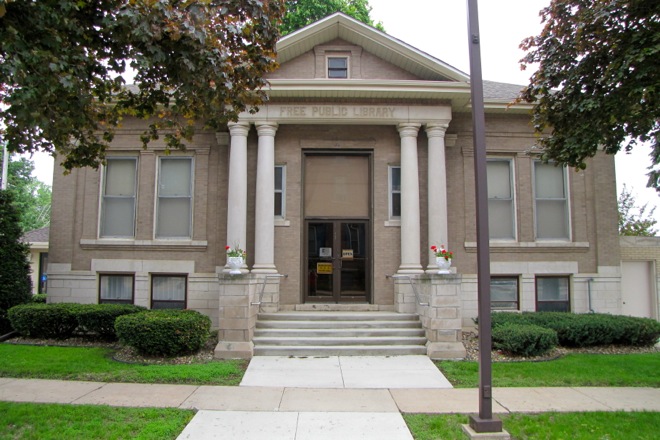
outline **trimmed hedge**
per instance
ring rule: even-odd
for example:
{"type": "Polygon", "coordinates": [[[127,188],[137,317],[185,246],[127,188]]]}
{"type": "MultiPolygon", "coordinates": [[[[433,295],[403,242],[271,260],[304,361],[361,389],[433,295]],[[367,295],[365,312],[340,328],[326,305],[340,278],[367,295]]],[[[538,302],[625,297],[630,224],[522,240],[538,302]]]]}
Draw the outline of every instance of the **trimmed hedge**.
{"type": "Polygon", "coordinates": [[[655,344],[660,336],[660,323],[652,319],[606,314],[578,314],[559,312],[539,312],[507,313],[492,313],[492,328],[495,329],[501,326],[513,324],[522,325],[536,325],[556,331],[560,345],[567,347],[584,347],[604,345],[650,346],[655,344]]]}
{"type": "Polygon", "coordinates": [[[152,310],[139,313],[121,316],[116,320],[115,325],[116,332],[121,342],[134,348],[143,354],[152,355],[177,356],[196,352],[203,347],[209,336],[211,321],[209,317],[198,312],[190,310],[152,310]]]}
{"type": "Polygon", "coordinates": [[[55,304],[30,303],[13,307],[9,312],[9,318],[12,326],[21,336],[35,338],[67,339],[78,333],[90,337],[98,337],[106,339],[116,339],[114,324],[116,318],[122,315],[144,311],[143,307],[131,305],[59,303],[55,304]]]}
{"type": "Polygon", "coordinates": [[[82,305],[78,304],[61,303],[57,304],[44,304],[33,303],[14,306],[8,312],[8,316],[12,326],[21,336],[35,338],[67,339],[72,336],[74,331],[78,326],[78,322],[76,316],[76,311],[82,305]]]}
{"type": "Polygon", "coordinates": [[[104,339],[113,340],[117,338],[115,331],[115,320],[120,316],[142,312],[146,310],[144,307],[128,304],[85,304],[77,312],[78,332],[91,333],[92,336],[97,336],[104,339]]]}
{"type": "Polygon", "coordinates": [[[34,294],[33,296],[32,294],[31,301],[33,303],[38,303],[43,304],[47,303],[47,295],[45,294],[34,294]]]}
{"type": "Polygon", "coordinates": [[[535,325],[515,324],[508,323],[493,329],[492,333],[493,347],[518,356],[538,356],[546,353],[558,345],[557,333],[553,330],[535,325]]]}

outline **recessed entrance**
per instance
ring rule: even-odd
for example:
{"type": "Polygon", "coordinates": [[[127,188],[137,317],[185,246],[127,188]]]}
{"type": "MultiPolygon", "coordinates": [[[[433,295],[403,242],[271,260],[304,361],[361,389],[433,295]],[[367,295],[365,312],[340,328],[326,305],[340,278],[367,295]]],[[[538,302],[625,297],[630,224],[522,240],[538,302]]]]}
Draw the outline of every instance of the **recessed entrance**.
{"type": "Polygon", "coordinates": [[[303,282],[303,301],[308,302],[354,302],[369,303],[371,299],[371,249],[370,186],[371,152],[321,152],[305,152],[304,161],[304,198],[305,220],[303,228],[304,244],[303,272],[307,277],[307,282],[303,282]]]}

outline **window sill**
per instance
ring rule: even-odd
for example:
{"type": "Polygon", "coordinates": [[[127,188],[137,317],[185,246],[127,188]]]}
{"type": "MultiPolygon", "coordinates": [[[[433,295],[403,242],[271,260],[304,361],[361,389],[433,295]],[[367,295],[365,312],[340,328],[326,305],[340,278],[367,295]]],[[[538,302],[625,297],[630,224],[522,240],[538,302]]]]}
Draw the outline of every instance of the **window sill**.
{"type": "Polygon", "coordinates": [[[384,226],[387,227],[401,227],[401,220],[395,219],[393,220],[389,220],[384,222],[384,226]]]}
{"type": "Polygon", "coordinates": [[[206,240],[202,241],[184,240],[141,240],[119,239],[80,239],[80,247],[85,250],[145,250],[152,251],[165,250],[188,251],[205,251],[208,247],[208,243],[206,240]]]}
{"type": "Polygon", "coordinates": [[[274,224],[275,227],[290,227],[290,222],[289,220],[281,219],[275,219],[274,224]]]}
{"type": "MultiPolygon", "coordinates": [[[[556,251],[577,253],[584,252],[588,252],[590,247],[589,242],[574,242],[552,241],[522,242],[496,241],[490,241],[489,246],[492,253],[520,253],[543,252],[558,252],[556,251]]],[[[467,252],[472,253],[477,251],[477,242],[465,242],[464,245],[467,252]]]]}

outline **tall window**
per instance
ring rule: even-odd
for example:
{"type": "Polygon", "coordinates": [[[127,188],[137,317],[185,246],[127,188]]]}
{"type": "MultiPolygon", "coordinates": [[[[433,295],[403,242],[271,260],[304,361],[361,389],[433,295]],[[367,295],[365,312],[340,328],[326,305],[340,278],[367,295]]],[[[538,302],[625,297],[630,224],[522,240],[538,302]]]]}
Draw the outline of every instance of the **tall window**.
{"type": "Polygon", "coordinates": [[[519,310],[519,282],[518,277],[493,276],[490,281],[491,303],[491,310],[519,310]]]}
{"type": "Polygon", "coordinates": [[[131,238],[135,236],[136,183],[137,179],[137,158],[120,158],[107,158],[107,163],[104,169],[100,229],[100,237],[123,238],[131,238]]]}
{"type": "Polygon", "coordinates": [[[285,207],[286,197],[285,187],[286,179],[286,166],[282,165],[276,165],[274,171],[274,213],[275,217],[280,218],[286,218],[286,205],[285,207]]]}
{"type": "Polygon", "coordinates": [[[400,166],[389,166],[389,219],[400,219],[401,215],[401,170],[400,166]]]}
{"type": "Polygon", "coordinates": [[[556,166],[551,163],[545,164],[539,161],[534,161],[535,218],[537,239],[549,239],[570,240],[569,214],[566,168],[562,166],[556,166]]]}
{"type": "Polygon", "coordinates": [[[569,291],[569,277],[561,276],[544,276],[536,278],[536,311],[570,312],[569,291]]]}
{"type": "Polygon", "coordinates": [[[156,238],[190,238],[192,234],[192,194],[193,162],[192,158],[161,157],[158,181],[158,195],[156,238]]]}
{"type": "Polygon", "coordinates": [[[327,57],[328,73],[328,78],[339,78],[341,79],[348,78],[348,57],[327,57]]]}
{"type": "Polygon", "coordinates": [[[186,309],[187,275],[152,275],[152,309],[186,309]]]}
{"type": "Polygon", "coordinates": [[[490,239],[514,240],[516,236],[515,225],[515,214],[512,165],[512,161],[507,159],[488,159],[487,166],[488,200],[489,222],[489,229],[490,239]]]}
{"type": "Polygon", "coordinates": [[[100,274],[99,279],[99,303],[123,303],[132,304],[134,300],[134,275],[130,274],[100,274]]]}

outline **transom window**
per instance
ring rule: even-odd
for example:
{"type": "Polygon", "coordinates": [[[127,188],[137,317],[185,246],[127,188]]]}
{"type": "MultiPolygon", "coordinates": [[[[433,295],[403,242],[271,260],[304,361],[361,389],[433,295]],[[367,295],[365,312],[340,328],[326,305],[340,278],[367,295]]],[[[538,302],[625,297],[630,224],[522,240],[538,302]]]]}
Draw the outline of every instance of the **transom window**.
{"type": "Polygon", "coordinates": [[[389,179],[388,177],[389,184],[389,219],[400,219],[401,215],[401,166],[389,166],[389,179]]]}
{"type": "Polygon", "coordinates": [[[187,275],[152,275],[151,279],[152,283],[152,309],[186,309],[187,285],[187,275]]]}
{"type": "Polygon", "coordinates": [[[489,222],[489,233],[490,239],[513,240],[516,238],[514,197],[513,182],[512,161],[508,159],[488,159],[487,166],[488,200],[489,222]]]}
{"type": "Polygon", "coordinates": [[[135,213],[136,207],[137,157],[108,157],[104,168],[102,194],[100,229],[100,237],[113,238],[133,238],[135,234],[135,213]]]}
{"type": "Polygon", "coordinates": [[[492,276],[490,282],[491,304],[491,310],[519,310],[519,281],[518,277],[512,276],[492,276]]]}
{"type": "Polygon", "coordinates": [[[534,165],[535,218],[537,239],[562,240],[570,240],[569,212],[566,167],[556,166],[552,163],[543,163],[535,160],[534,165]]]}
{"type": "Polygon", "coordinates": [[[134,274],[99,274],[99,303],[123,303],[132,304],[134,301],[134,274]]]}
{"type": "Polygon", "coordinates": [[[192,232],[193,159],[189,157],[161,157],[159,161],[158,192],[156,227],[156,238],[191,238],[192,232]]]}
{"type": "Polygon", "coordinates": [[[536,278],[536,310],[539,311],[566,312],[570,312],[569,293],[569,277],[565,276],[540,276],[536,278]]]}
{"type": "Polygon", "coordinates": [[[336,78],[343,79],[348,78],[348,57],[327,57],[328,74],[328,78],[336,78]]]}

